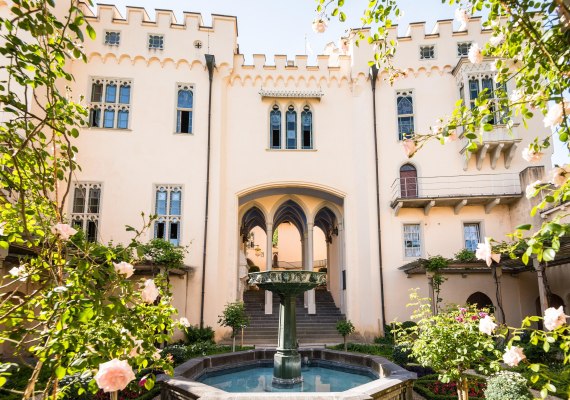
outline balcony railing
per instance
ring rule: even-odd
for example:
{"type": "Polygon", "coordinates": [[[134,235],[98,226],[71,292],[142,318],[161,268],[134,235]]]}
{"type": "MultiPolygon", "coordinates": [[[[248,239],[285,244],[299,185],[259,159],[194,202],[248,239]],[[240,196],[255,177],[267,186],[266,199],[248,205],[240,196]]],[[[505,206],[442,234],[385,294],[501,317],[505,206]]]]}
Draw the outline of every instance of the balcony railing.
{"type": "Polygon", "coordinates": [[[460,208],[468,204],[473,205],[485,205],[488,211],[495,205],[500,203],[504,204],[520,197],[522,192],[518,174],[479,174],[475,175],[440,176],[428,177],[412,177],[396,178],[391,187],[391,205],[396,211],[402,207],[421,208],[426,208],[426,214],[432,206],[455,206],[457,213],[460,208]]]}

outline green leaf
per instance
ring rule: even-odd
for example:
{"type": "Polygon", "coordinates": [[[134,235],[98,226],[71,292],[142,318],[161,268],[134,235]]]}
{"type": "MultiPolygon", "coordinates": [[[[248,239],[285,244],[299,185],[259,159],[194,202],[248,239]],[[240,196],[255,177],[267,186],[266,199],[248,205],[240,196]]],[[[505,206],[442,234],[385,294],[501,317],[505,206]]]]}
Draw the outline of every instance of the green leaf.
{"type": "Polygon", "coordinates": [[[86,29],[89,36],[92,40],[95,40],[96,36],[96,33],[94,29],[91,25],[87,25],[86,29]]]}
{"type": "Polygon", "coordinates": [[[0,377],[0,387],[1,387],[6,383],[7,379],[5,377],[1,376],[0,377]]]}
{"type": "Polygon", "coordinates": [[[538,372],[540,369],[540,365],[538,364],[530,364],[528,368],[534,372],[538,372]]]}
{"type": "Polygon", "coordinates": [[[153,388],[155,384],[154,380],[149,378],[150,379],[147,379],[144,385],[145,389],[149,390],[149,391],[153,388]]]}
{"type": "Polygon", "coordinates": [[[62,379],[66,374],[66,369],[64,367],[60,366],[58,366],[55,371],[56,375],[58,379],[62,379]]]}
{"type": "Polygon", "coordinates": [[[543,260],[548,262],[554,260],[556,253],[552,248],[548,248],[544,250],[543,255],[543,260]]]}
{"type": "Polygon", "coordinates": [[[515,228],[517,230],[530,230],[532,226],[531,224],[523,224],[525,225],[520,225],[515,228]]]}

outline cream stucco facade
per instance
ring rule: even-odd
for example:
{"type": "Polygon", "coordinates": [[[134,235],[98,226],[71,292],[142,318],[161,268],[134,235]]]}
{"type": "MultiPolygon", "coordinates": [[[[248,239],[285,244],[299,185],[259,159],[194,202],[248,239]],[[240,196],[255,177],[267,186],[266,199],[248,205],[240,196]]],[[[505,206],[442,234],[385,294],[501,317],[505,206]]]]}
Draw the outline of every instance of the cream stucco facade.
{"type": "MultiPolygon", "coordinates": [[[[416,259],[436,255],[451,257],[465,246],[465,224],[477,225],[481,241],[486,235],[501,240],[529,214],[520,175],[529,167],[520,152],[536,135],[548,133],[538,118],[530,121],[528,130],[516,124],[511,137],[499,123],[485,138],[478,151],[468,159],[463,139],[443,145],[432,141],[410,161],[405,157],[398,132],[398,100],[411,98],[414,131],[427,131],[439,117],[451,114],[463,86],[464,101],[469,101],[469,80],[493,79],[492,60],[474,66],[458,55],[458,42],[486,43],[490,35],[475,17],[464,32],[454,32],[452,21],[439,21],[429,35],[424,24],[413,24],[399,42],[395,65],[407,72],[391,86],[380,73],[375,89],[377,110],[373,110],[370,70],[373,48],[362,41],[358,48],[349,37],[346,49],[336,49],[318,57],[318,65],[307,65],[307,56],[275,56],[275,65],[267,64],[265,55],[253,55],[253,65],[246,65],[238,49],[237,18],[213,14],[211,27],[203,26],[201,15],[187,12],[179,22],[170,11],[157,10],[154,16],[141,8],[129,7],[124,17],[113,6],[99,5],[95,11],[86,10],[98,38],[85,44],[88,63],[74,62],[69,66],[75,77],[73,96],[85,95],[85,106],[101,110],[76,140],[81,168],[74,177],[78,183],[95,183],[100,190],[100,208],[94,217],[98,241],[126,242],[131,238],[124,225],[140,226],[140,211],[153,215],[163,200],[167,216],[163,225],[148,232],[149,239],[161,233],[190,249],[185,262],[193,268],[188,275],[173,279],[174,306],[195,325],[200,322],[203,289],[203,323],[215,327],[225,303],[238,300],[240,252],[247,248],[243,240],[253,229],[259,249],[256,263],[264,269],[272,265],[272,233],[279,225],[283,231],[279,260],[301,262],[303,268],[315,269],[314,260],[327,259],[328,287],[337,305],[365,337],[382,333],[382,322],[409,320],[408,289],[417,287],[427,296],[429,286],[425,274],[407,274],[398,268],[416,259]],[[377,119],[381,264],[379,257],[374,140],[374,111],[377,119]],[[296,139],[287,150],[287,110],[296,111],[296,139]],[[401,180],[400,168],[408,163],[416,169],[413,193],[401,180]],[[274,108],[281,113],[278,144],[272,139],[270,115],[274,108]],[[304,142],[301,116],[308,110],[312,115],[310,142],[304,142]],[[176,107],[180,90],[192,92],[193,102],[189,107],[176,107]],[[215,66],[210,83],[205,55],[215,56],[215,66]],[[429,58],[420,60],[421,46],[434,46],[429,58]],[[108,86],[116,84],[114,101],[106,101],[108,86]],[[131,89],[121,103],[121,85],[131,89]],[[168,194],[164,201],[156,191],[168,194]],[[415,240],[403,239],[412,232],[415,240]],[[203,252],[207,224],[207,246],[203,252]],[[179,201],[171,193],[181,193],[179,201]]],[[[525,314],[534,314],[538,289],[534,272],[502,275],[503,305],[507,323],[517,324],[525,314]]],[[[490,270],[481,274],[450,274],[440,293],[446,303],[465,303],[474,292],[485,293],[496,306],[496,287],[490,270]]],[[[551,290],[569,303],[568,274],[559,266],[551,290]]],[[[318,312],[309,293],[305,302],[311,312],[318,312]]],[[[549,170],[549,155],[543,159],[545,169],[549,170]]],[[[68,208],[71,219],[74,213],[72,203],[68,208]]]]}

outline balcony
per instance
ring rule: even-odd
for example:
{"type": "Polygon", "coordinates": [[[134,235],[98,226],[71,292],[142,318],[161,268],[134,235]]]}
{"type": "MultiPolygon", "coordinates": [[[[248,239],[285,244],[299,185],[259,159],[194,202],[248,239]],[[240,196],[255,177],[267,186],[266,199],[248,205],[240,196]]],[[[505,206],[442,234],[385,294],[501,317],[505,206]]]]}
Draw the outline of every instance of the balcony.
{"type": "Polygon", "coordinates": [[[494,125],[493,130],[489,132],[483,132],[482,143],[476,141],[478,148],[474,153],[467,150],[468,141],[460,131],[460,136],[463,145],[460,152],[464,157],[464,164],[463,169],[467,170],[471,157],[476,156],[476,166],[479,171],[482,168],[483,162],[488,153],[490,160],[491,168],[495,169],[502,152],[504,155],[504,164],[506,169],[508,169],[513,158],[516,150],[521,139],[514,130],[509,132],[508,128],[504,125],[494,125]]]}
{"type": "Polygon", "coordinates": [[[520,181],[518,174],[479,174],[475,175],[442,176],[428,177],[414,177],[396,178],[391,187],[391,207],[397,216],[401,208],[423,208],[425,215],[429,215],[430,210],[434,207],[452,207],[457,215],[465,205],[479,205],[484,207],[487,214],[496,206],[500,204],[511,204],[522,196],[520,181]]]}

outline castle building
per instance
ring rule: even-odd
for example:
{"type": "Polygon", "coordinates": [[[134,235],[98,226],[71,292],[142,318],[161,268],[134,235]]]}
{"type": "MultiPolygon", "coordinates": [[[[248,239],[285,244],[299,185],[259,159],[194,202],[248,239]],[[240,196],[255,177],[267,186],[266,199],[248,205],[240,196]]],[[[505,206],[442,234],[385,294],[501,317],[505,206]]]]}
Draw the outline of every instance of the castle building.
{"type": "MultiPolygon", "coordinates": [[[[338,308],[365,338],[381,334],[385,323],[408,320],[411,312],[406,307],[410,288],[419,288],[422,295],[433,295],[422,259],[438,255],[451,259],[463,249],[474,250],[487,236],[501,240],[527,219],[533,202],[523,196],[526,185],[549,171],[549,153],[541,164],[529,164],[520,154],[535,136],[549,133],[537,116],[524,128],[519,120],[509,133],[498,107],[493,119],[493,130],[483,133],[477,151],[470,153],[459,129],[459,139],[442,145],[433,140],[409,160],[402,148],[402,140],[416,132],[426,132],[443,116],[451,114],[458,99],[470,105],[481,90],[497,88],[492,59],[474,65],[465,58],[472,43],[484,46],[491,34],[473,17],[465,31],[453,31],[453,20],[438,21],[428,34],[424,23],[411,24],[403,38],[394,26],[390,34],[400,43],[393,63],[406,73],[390,86],[383,71],[376,77],[368,65],[375,49],[364,40],[356,47],[353,34],[341,39],[342,44],[317,57],[317,65],[308,65],[308,56],[275,56],[271,65],[262,54],[253,54],[253,64],[246,64],[238,46],[237,18],[212,14],[212,26],[204,26],[200,13],[185,13],[179,21],[170,10],[156,10],[153,17],[142,8],[128,7],[124,16],[112,5],[98,5],[96,10],[84,9],[98,37],[85,42],[86,63],[74,60],[69,67],[75,78],[72,88],[74,96],[84,95],[89,112],[89,126],[82,129],[76,142],[80,166],[68,210],[70,220],[85,231],[90,240],[128,242],[131,238],[124,225],[140,226],[140,211],[158,216],[148,234],[188,248],[189,273],[173,278],[174,305],[191,323],[215,326],[226,303],[242,299],[244,258],[264,270],[275,268],[327,269],[327,289],[338,308]]],[[[508,259],[489,269],[483,262],[462,263],[453,260],[445,270],[439,297],[446,303],[490,305],[501,312],[499,317],[516,326],[525,315],[536,314],[539,294],[536,271],[529,267],[521,271],[508,259]]],[[[570,291],[561,265],[548,268],[550,290],[560,304],[569,304],[570,291]]],[[[320,314],[313,290],[303,299],[308,314],[320,314]]],[[[270,293],[266,293],[263,308],[266,314],[276,313],[270,293]]]]}

